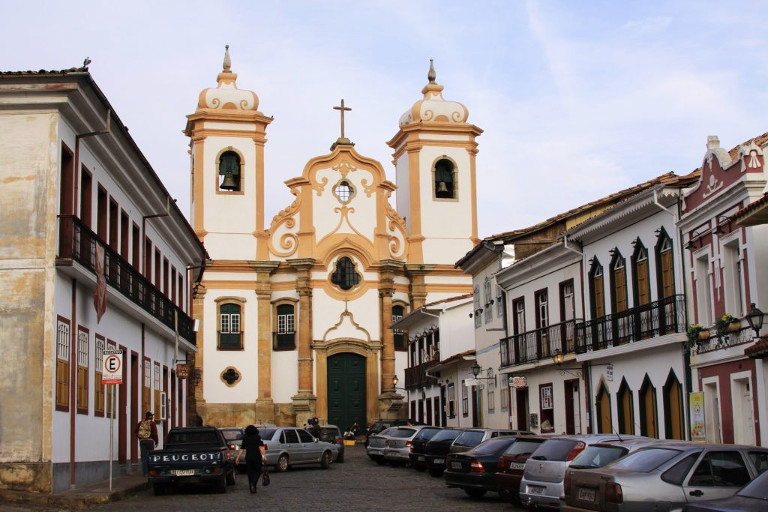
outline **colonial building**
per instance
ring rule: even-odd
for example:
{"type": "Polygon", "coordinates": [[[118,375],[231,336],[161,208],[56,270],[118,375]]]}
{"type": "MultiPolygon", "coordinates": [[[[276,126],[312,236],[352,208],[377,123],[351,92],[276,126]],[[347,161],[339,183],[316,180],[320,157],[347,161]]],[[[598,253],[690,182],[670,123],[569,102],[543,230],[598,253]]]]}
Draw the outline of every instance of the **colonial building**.
{"type": "Polygon", "coordinates": [[[186,424],[185,383],[176,372],[176,363],[195,351],[195,334],[190,313],[192,270],[205,260],[204,248],[86,68],[59,71],[0,73],[0,209],[4,218],[0,226],[0,292],[2,366],[0,370],[0,488],[53,492],[108,478],[111,453],[118,472],[139,461],[139,446],[132,429],[147,410],[154,411],[161,439],[171,426],[186,424]],[[122,384],[103,385],[106,350],[123,350],[122,367],[113,366],[122,384]],[[110,415],[114,425],[114,440],[110,447],[110,415]]]}
{"type": "Polygon", "coordinates": [[[284,182],[296,199],[267,223],[264,208],[265,178],[275,175],[265,170],[266,133],[272,118],[261,113],[256,93],[238,88],[228,51],[216,87],[201,91],[196,111],[188,117],[186,132],[191,141],[192,169],[192,225],[211,256],[195,297],[195,317],[200,322],[200,349],[195,360],[195,376],[201,377],[193,395],[197,412],[205,424],[221,425],[257,423],[302,424],[311,416],[347,428],[353,421],[362,424],[381,417],[406,417],[402,394],[396,389],[392,378],[407,365],[405,337],[396,337],[390,325],[400,317],[430,302],[472,291],[470,279],[452,266],[454,262],[477,242],[475,158],[480,129],[467,123],[468,111],[462,104],[445,100],[431,67],[422,97],[402,115],[396,135],[387,143],[393,150],[397,188],[397,208],[388,202],[396,188],[380,163],[357,152],[344,133],[344,114],[351,109],[342,104],[336,108],[341,113],[341,134],[332,145],[330,153],[310,158],[300,175],[284,182]]]}
{"type": "Polygon", "coordinates": [[[768,274],[765,263],[768,259],[768,226],[748,221],[748,211],[741,217],[741,212],[764,196],[766,185],[765,159],[768,135],[764,134],[747,141],[728,151],[720,147],[719,138],[712,136],[708,138],[699,181],[683,199],[683,211],[680,228],[685,246],[684,262],[688,297],[689,319],[694,329],[701,332],[692,356],[693,382],[694,391],[703,392],[703,426],[697,434],[712,442],[768,445],[768,405],[764,360],[749,357],[745,352],[757,344],[755,331],[750,327],[747,319],[756,304],[755,311],[768,305],[768,274]],[[744,221],[743,225],[735,220],[736,216],[744,221]]]}

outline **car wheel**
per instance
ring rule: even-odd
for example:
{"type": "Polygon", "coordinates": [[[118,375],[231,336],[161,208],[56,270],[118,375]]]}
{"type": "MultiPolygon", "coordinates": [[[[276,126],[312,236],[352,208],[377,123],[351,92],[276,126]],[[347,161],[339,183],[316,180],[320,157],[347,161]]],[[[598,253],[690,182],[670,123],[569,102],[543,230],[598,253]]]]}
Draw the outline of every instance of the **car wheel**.
{"type": "Polygon", "coordinates": [[[340,453],[336,461],[338,463],[343,463],[344,461],[344,454],[342,453],[341,455],[340,453]]]}
{"type": "Polygon", "coordinates": [[[424,472],[426,469],[426,467],[422,465],[418,465],[414,464],[413,467],[416,470],[420,472],[424,472]]]}
{"type": "Polygon", "coordinates": [[[328,469],[333,461],[333,456],[331,452],[327,451],[322,454],[322,455],[320,464],[322,469],[328,469]]]}
{"type": "Polygon", "coordinates": [[[389,464],[393,467],[400,467],[404,464],[402,462],[392,460],[394,461],[389,461],[389,464]]]}
{"type": "Polygon", "coordinates": [[[235,485],[236,483],[236,477],[237,471],[233,468],[231,472],[226,476],[226,483],[229,485],[235,485]]]}
{"type": "Polygon", "coordinates": [[[286,454],[282,454],[278,459],[276,468],[278,472],[283,472],[287,471],[289,464],[288,457],[286,454]]]}
{"type": "Polygon", "coordinates": [[[222,493],[222,494],[227,492],[227,482],[226,475],[225,477],[220,479],[216,481],[215,485],[215,489],[218,493],[222,493]]]}
{"type": "Polygon", "coordinates": [[[444,471],[442,468],[430,468],[429,470],[429,474],[434,477],[438,478],[441,477],[444,471]]]}
{"type": "Polygon", "coordinates": [[[153,483],[153,494],[156,496],[160,496],[164,494],[166,490],[165,484],[161,483],[153,483]]]}
{"type": "Polygon", "coordinates": [[[374,459],[377,463],[377,464],[381,465],[385,465],[386,464],[386,460],[382,457],[376,457],[378,458],[374,459]]]}
{"type": "Polygon", "coordinates": [[[470,497],[475,498],[475,499],[480,498],[486,494],[487,490],[484,489],[466,488],[464,490],[470,497]]]}

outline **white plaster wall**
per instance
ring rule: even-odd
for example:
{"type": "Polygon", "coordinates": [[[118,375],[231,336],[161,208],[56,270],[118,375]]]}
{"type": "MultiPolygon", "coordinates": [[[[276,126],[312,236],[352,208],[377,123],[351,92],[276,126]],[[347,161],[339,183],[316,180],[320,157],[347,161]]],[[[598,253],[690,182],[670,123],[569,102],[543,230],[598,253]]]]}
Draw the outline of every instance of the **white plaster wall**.
{"type": "Polygon", "coordinates": [[[440,322],[440,356],[443,361],[451,356],[474,348],[474,329],[472,320],[468,315],[472,308],[471,302],[467,302],[466,304],[448,309],[441,315],[440,322]]]}
{"type": "Polygon", "coordinates": [[[396,194],[396,210],[406,221],[406,229],[409,234],[411,231],[411,215],[410,211],[411,207],[410,200],[410,172],[407,152],[403,152],[395,161],[396,171],[396,183],[397,187],[396,194]]]}
{"type": "Polygon", "coordinates": [[[291,397],[297,394],[298,390],[298,349],[291,351],[273,351],[271,368],[272,374],[272,398],[275,403],[291,403],[291,397]]]}
{"type": "Polygon", "coordinates": [[[345,338],[366,341],[381,339],[379,312],[379,304],[378,289],[369,290],[359,298],[345,303],[327,295],[323,290],[315,289],[313,293],[313,339],[324,340],[329,340],[345,338]],[[353,316],[343,316],[346,307],[353,316]]]}

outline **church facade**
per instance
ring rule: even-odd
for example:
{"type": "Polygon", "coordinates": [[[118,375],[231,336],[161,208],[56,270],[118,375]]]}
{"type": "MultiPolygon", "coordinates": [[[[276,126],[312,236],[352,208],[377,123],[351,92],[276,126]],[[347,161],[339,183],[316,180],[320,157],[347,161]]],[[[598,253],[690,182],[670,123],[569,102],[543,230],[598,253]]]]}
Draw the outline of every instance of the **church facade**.
{"type": "Polygon", "coordinates": [[[394,376],[402,382],[407,361],[407,335],[389,328],[395,320],[427,303],[471,292],[471,279],[453,264],[477,243],[475,140],[483,131],[467,122],[468,110],[460,103],[444,100],[432,66],[421,98],[404,113],[389,144],[392,149],[397,185],[388,180],[382,164],[359,153],[344,133],[344,103],[340,107],[342,132],[327,154],[309,158],[300,175],[284,182],[296,199],[267,223],[264,210],[266,133],[272,119],[259,111],[259,97],[253,92],[238,88],[227,49],[217,86],[201,91],[196,111],[189,116],[185,132],[190,138],[192,169],[192,226],[210,256],[194,299],[194,316],[199,326],[190,404],[204,424],[222,426],[266,423],[303,425],[311,417],[345,428],[353,422],[363,425],[378,418],[406,417],[401,390],[395,387],[394,376]],[[397,189],[395,208],[389,201],[397,189]]]}

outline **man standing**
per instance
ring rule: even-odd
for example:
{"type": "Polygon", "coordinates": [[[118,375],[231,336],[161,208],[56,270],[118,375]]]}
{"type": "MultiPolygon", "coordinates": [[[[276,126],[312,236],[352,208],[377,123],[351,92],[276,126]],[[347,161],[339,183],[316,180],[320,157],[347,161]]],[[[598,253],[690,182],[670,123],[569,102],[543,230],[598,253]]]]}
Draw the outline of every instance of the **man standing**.
{"type": "Polygon", "coordinates": [[[144,476],[148,476],[148,456],[150,451],[153,450],[158,442],[158,438],[157,427],[153,419],[154,415],[151,411],[147,411],[145,415],[145,419],[139,422],[137,425],[135,433],[140,443],[140,452],[142,468],[144,476]]]}

